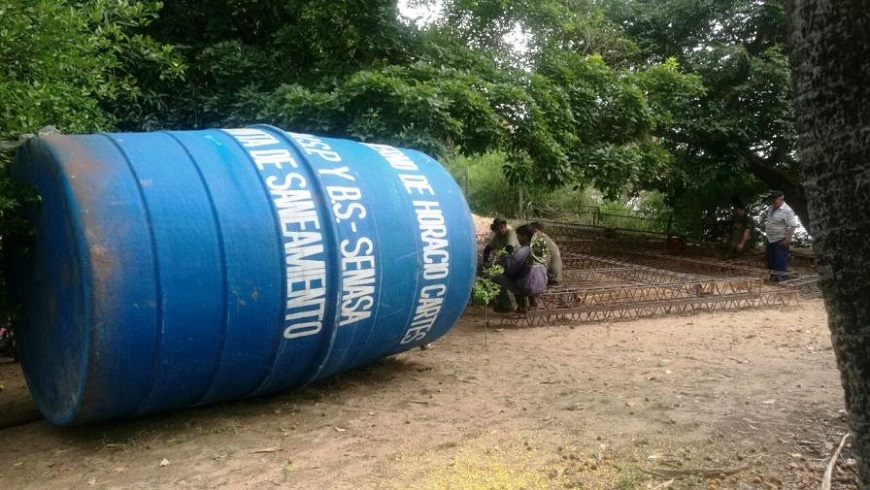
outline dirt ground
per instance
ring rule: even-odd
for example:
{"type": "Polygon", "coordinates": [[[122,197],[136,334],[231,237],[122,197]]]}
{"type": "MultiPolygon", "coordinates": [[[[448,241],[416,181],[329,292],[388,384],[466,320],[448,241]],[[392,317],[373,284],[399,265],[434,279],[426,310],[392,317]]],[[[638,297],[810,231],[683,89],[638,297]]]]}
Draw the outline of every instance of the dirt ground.
{"type": "MultiPolygon", "coordinates": [[[[291,393],[73,428],[56,427],[39,418],[27,394],[18,364],[0,363],[0,489],[121,488],[125,489],[228,488],[355,489],[665,489],[818,489],[825,468],[847,430],[840,384],[821,300],[804,300],[786,309],[730,311],[622,322],[519,328],[487,327],[480,307],[469,310],[452,331],[427,350],[412,350],[291,393]]],[[[833,473],[833,489],[855,489],[854,461],[847,441],[833,473]]]]}

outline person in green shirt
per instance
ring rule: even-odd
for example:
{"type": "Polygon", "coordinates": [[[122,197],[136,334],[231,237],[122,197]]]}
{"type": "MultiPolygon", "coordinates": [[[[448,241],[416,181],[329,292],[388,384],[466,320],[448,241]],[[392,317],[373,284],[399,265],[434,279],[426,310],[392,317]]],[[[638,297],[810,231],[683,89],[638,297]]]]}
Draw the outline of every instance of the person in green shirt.
{"type": "MultiPolygon", "coordinates": [[[[553,286],[558,285],[563,282],[561,254],[559,248],[552,238],[545,233],[543,225],[539,222],[536,221],[529,224],[537,232],[533,238],[533,243],[542,241],[547,249],[549,254],[547,261],[548,281],[548,286],[553,286]]],[[[533,249],[536,247],[533,244],[533,249]]]]}
{"type": "Polygon", "coordinates": [[[483,250],[483,261],[484,265],[490,261],[490,255],[495,253],[497,258],[499,253],[503,251],[507,254],[511,254],[520,247],[516,232],[513,228],[509,227],[506,220],[500,217],[496,217],[489,228],[493,231],[493,236],[483,250]]]}
{"type": "Polygon", "coordinates": [[[753,234],[754,224],[752,218],[748,215],[746,207],[740,199],[735,196],[732,200],[732,214],[728,230],[722,244],[725,258],[737,258],[743,256],[754,248],[753,234]]]}

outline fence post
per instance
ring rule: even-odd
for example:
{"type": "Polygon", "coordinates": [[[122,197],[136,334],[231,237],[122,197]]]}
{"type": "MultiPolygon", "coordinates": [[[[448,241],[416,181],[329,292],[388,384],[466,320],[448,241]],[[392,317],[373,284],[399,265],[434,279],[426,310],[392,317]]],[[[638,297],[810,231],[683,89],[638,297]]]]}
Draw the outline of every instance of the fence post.
{"type": "Polygon", "coordinates": [[[519,187],[518,196],[519,204],[518,202],[519,207],[518,212],[518,218],[521,220],[525,219],[524,198],[523,187],[519,187]]]}

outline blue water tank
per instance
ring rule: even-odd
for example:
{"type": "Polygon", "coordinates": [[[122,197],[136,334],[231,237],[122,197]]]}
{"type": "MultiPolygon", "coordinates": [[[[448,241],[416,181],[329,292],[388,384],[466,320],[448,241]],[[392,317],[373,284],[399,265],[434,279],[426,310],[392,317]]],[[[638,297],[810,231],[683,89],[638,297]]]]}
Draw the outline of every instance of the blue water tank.
{"type": "Polygon", "coordinates": [[[16,331],[21,363],[31,394],[42,413],[55,424],[76,424],[284,391],[434,340],[450,329],[467,305],[476,268],[475,230],[467,204],[453,177],[436,161],[417,151],[288,132],[274,127],[259,125],[240,129],[93,135],[49,135],[35,138],[19,149],[12,167],[14,180],[35,184],[43,200],[33,212],[36,234],[9,285],[24,304],[24,317],[16,331]]]}

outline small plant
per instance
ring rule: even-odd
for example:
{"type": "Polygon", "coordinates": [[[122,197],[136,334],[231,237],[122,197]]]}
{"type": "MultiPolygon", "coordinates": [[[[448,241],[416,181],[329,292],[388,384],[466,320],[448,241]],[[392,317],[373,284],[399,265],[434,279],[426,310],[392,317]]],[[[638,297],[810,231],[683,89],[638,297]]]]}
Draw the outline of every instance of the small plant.
{"type": "Polygon", "coordinates": [[[485,307],[499,294],[500,286],[491,278],[504,273],[504,269],[501,265],[495,264],[487,268],[484,268],[481,275],[477,276],[473,285],[472,293],[475,303],[482,303],[485,307]]]}
{"type": "Polygon", "coordinates": [[[483,304],[484,310],[484,324],[488,326],[488,306],[499,294],[501,286],[491,278],[504,273],[504,268],[497,263],[483,269],[481,274],[476,277],[472,290],[473,299],[476,304],[483,304]]]}
{"type": "Polygon", "coordinates": [[[287,460],[285,464],[283,466],[281,470],[281,472],[282,476],[285,481],[290,478],[293,472],[292,461],[288,460],[287,460]]]}

